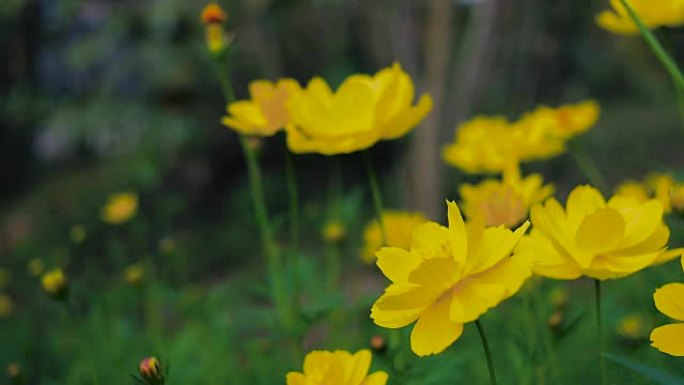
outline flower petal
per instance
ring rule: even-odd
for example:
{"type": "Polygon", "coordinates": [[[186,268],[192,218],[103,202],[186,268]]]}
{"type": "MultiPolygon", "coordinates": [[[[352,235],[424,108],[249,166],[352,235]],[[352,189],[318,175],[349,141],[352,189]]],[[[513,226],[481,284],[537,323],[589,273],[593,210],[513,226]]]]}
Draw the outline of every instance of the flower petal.
{"type": "Polygon", "coordinates": [[[652,346],[665,353],[675,356],[684,356],[684,324],[680,323],[676,324],[665,325],[657,328],[652,331],[650,338],[652,342],[652,346]]]}
{"type": "Polygon", "coordinates": [[[386,384],[388,380],[388,375],[386,372],[382,371],[378,371],[373,373],[366,377],[366,379],[359,385],[386,385],[386,384]]]}
{"type": "Polygon", "coordinates": [[[684,283],[671,283],[660,288],[655,291],[654,298],[656,308],[662,313],[669,317],[680,321],[684,321],[684,283]]]}
{"type": "Polygon", "coordinates": [[[411,349],[419,356],[424,356],[441,353],[457,339],[460,337],[463,331],[463,324],[451,321],[449,314],[450,310],[450,302],[451,296],[447,295],[442,298],[425,311],[420,317],[413,329],[411,335],[411,349]]]}
{"type": "Polygon", "coordinates": [[[583,218],[577,230],[575,238],[577,246],[585,252],[593,254],[600,254],[614,249],[622,241],[625,230],[625,222],[620,212],[612,208],[602,208],[583,218]]]}
{"type": "Polygon", "coordinates": [[[418,267],[422,260],[419,256],[403,249],[395,247],[385,247],[376,252],[377,259],[377,265],[381,270],[385,276],[395,283],[407,283],[410,273],[418,267]]]}

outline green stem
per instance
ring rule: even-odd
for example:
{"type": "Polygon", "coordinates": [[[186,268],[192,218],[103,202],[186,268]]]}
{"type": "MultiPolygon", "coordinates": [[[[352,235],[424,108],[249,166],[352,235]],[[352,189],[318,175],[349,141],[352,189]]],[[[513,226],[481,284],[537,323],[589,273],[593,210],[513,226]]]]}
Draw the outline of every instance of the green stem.
{"type": "Polygon", "coordinates": [[[491,353],[489,346],[484,329],[479,319],[475,321],[475,322],[479,332],[486,357],[488,366],[490,381],[491,385],[496,385],[497,381],[491,353]]]}
{"type": "Polygon", "coordinates": [[[643,22],[639,16],[634,10],[628,0],[620,0],[629,15],[637,26],[641,34],[651,49],[671,76],[676,87],[684,89],[684,76],[675,62],[666,51],[648,27],[643,22]]]}
{"type": "Polygon", "coordinates": [[[79,328],[74,309],[70,303],[64,302],[65,308],[73,334],[79,342],[83,354],[87,356],[92,372],[92,377],[93,385],[100,385],[101,383],[95,358],[95,351],[90,343],[86,339],[81,337],[83,335],[83,331],[79,328]]]}
{"type": "Polygon", "coordinates": [[[601,384],[606,385],[607,383],[607,379],[605,361],[604,357],[602,353],[603,349],[603,336],[601,302],[601,281],[595,278],[595,288],[596,310],[596,317],[598,336],[598,343],[597,347],[599,358],[600,369],[601,375],[601,384]]]}
{"type": "Polygon", "coordinates": [[[595,187],[605,194],[609,193],[608,183],[600,170],[597,166],[578,142],[570,142],[569,144],[571,152],[578,166],[589,182],[595,187]]]}
{"type": "Polygon", "coordinates": [[[293,158],[287,147],[284,152],[289,199],[290,229],[290,252],[298,269],[299,265],[299,244],[300,236],[299,213],[299,202],[297,178],[296,170],[293,158]]]}
{"type": "Polygon", "coordinates": [[[374,206],[377,221],[380,227],[383,246],[387,246],[387,235],[383,215],[383,203],[379,185],[373,166],[370,153],[367,149],[364,153],[364,160],[369,180],[374,206]]]}

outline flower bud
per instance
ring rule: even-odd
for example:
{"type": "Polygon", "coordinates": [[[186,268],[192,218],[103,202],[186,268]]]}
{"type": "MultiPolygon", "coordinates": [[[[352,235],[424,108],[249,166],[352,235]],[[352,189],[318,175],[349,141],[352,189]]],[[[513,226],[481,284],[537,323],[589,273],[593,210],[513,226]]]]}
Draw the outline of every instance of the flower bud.
{"type": "Polygon", "coordinates": [[[42,276],[41,281],[42,287],[45,292],[52,297],[57,300],[61,301],[65,301],[68,296],[68,282],[67,278],[61,269],[57,268],[47,272],[42,276]]]}
{"type": "Polygon", "coordinates": [[[224,52],[227,46],[225,33],[223,24],[227,19],[227,15],[223,9],[216,3],[210,3],[202,10],[201,19],[205,27],[205,40],[207,48],[210,52],[217,57],[220,57],[224,52]]]}
{"type": "Polygon", "coordinates": [[[322,235],[325,241],[331,243],[335,243],[339,242],[344,238],[346,234],[346,230],[344,225],[341,221],[337,220],[327,221],[322,230],[322,235]]]}
{"type": "Polygon", "coordinates": [[[8,364],[6,371],[8,379],[10,384],[17,385],[24,383],[24,377],[20,365],[15,362],[8,364]]]}
{"type": "Polygon", "coordinates": [[[549,318],[547,322],[548,325],[551,330],[556,331],[560,328],[563,323],[564,319],[564,316],[562,311],[555,311],[549,318]]]}
{"type": "Polygon", "coordinates": [[[385,352],[387,348],[387,344],[385,338],[379,335],[375,335],[370,339],[370,344],[372,348],[375,353],[383,353],[385,352]]]}
{"type": "Polygon", "coordinates": [[[155,357],[147,357],[142,360],[139,365],[139,371],[140,375],[144,382],[150,385],[159,385],[164,383],[164,378],[159,360],[155,357]]]}

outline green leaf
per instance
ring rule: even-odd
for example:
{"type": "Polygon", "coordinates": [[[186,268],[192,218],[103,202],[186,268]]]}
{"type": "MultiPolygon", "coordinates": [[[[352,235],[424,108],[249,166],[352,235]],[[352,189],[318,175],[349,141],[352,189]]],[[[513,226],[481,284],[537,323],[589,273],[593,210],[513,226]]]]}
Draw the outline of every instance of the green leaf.
{"type": "Polygon", "coordinates": [[[624,357],[604,352],[603,354],[606,358],[615,363],[633,370],[652,380],[656,383],[666,385],[680,385],[684,384],[684,377],[673,375],[656,368],[645,365],[624,357]]]}

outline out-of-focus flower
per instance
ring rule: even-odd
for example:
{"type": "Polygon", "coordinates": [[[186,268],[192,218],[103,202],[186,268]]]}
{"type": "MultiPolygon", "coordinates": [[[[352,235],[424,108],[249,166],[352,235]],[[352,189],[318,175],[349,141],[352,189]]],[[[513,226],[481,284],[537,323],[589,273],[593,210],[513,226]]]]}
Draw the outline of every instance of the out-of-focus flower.
{"type": "Polygon", "coordinates": [[[122,224],[128,221],[136,214],[138,206],[138,195],[132,192],[126,192],[122,193],[116,193],[109,196],[106,204],[102,210],[102,220],[107,223],[115,225],[122,224]]]}
{"type": "Polygon", "coordinates": [[[223,24],[227,19],[228,17],[224,10],[217,3],[213,2],[206,5],[203,9],[201,15],[201,20],[205,27],[205,42],[209,51],[214,55],[218,55],[222,54],[226,47],[226,39],[223,24]]]}
{"type": "Polygon", "coordinates": [[[62,270],[57,268],[49,271],[44,274],[41,279],[42,288],[47,294],[54,298],[58,300],[66,300],[68,293],[68,281],[66,276],[62,270]]]}
{"type": "Polygon", "coordinates": [[[27,264],[27,270],[31,276],[37,277],[41,275],[44,272],[45,268],[43,261],[39,258],[32,258],[27,264]]]}
{"type": "Polygon", "coordinates": [[[568,292],[565,288],[561,287],[555,287],[549,294],[549,301],[551,305],[555,308],[563,308],[567,304],[569,297],[568,292]]]}
{"type": "Polygon", "coordinates": [[[528,128],[529,132],[541,132],[557,138],[568,139],[580,134],[584,133],[593,127],[598,120],[600,113],[600,108],[597,102],[591,100],[587,100],[574,104],[568,104],[557,107],[540,106],[531,112],[523,116],[518,123],[524,126],[536,127],[534,128],[528,128]]]}
{"type": "Polygon", "coordinates": [[[316,384],[337,385],[386,385],[388,378],[387,372],[378,371],[369,375],[368,372],[371,364],[372,356],[369,350],[361,350],[354,354],[344,351],[338,350],[336,351],[313,351],[307,354],[304,361],[303,372],[289,372],[286,377],[286,381],[287,385],[312,385],[316,384]]]}
{"type": "Polygon", "coordinates": [[[87,231],[84,225],[75,225],[70,228],[70,232],[69,232],[72,242],[78,244],[82,243],[85,239],[87,235],[87,231]]]}
{"type": "Polygon", "coordinates": [[[532,254],[513,254],[513,250],[529,226],[528,221],[514,232],[503,227],[486,227],[480,216],[465,224],[456,203],[448,202],[449,227],[444,227],[432,221],[419,226],[414,230],[410,248],[385,247],[376,253],[378,258],[377,265],[392,282],[371,308],[371,317],[377,325],[388,328],[400,328],[417,321],[411,333],[411,348],[419,357],[440,353],[461,336],[464,324],[475,321],[490,309],[516,293],[531,274],[532,254]]]}
{"type": "Polygon", "coordinates": [[[171,237],[164,237],[159,241],[158,248],[160,253],[164,255],[172,254],[172,253],[176,251],[177,247],[177,243],[175,239],[171,237]]]}
{"type": "Polygon", "coordinates": [[[602,280],[620,278],[641,270],[655,263],[665,262],[683,254],[681,249],[666,250],[670,232],[663,220],[662,204],[656,200],[650,200],[645,203],[640,203],[633,198],[614,196],[607,203],[599,191],[590,186],[578,186],[569,195],[565,210],[555,198],[548,199],[545,203],[534,206],[530,212],[534,230],[519,243],[518,250],[532,253],[536,255],[535,274],[557,279],[576,279],[583,275],[602,280]]]}
{"type": "MultiPolygon", "coordinates": [[[[650,29],[654,29],[662,26],[675,27],[684,24],[684,3],[680,0],[660,0],[656,1],[648,0],[629,0],[629,3],[634,11],[638,14],[645,26],[650,29]]],[[[639,29],[630,16],[627,10],[623,5],[620,0],[611,0],[612,10],[606,10],[600,13],[596,17],[596,22],[599,26],[612,33],[627,35],[631,35],[639,33],[639,29]]]]}
{"type": "Polygon", "coordinates": [[[470,219],[482,214],[486,226],[497,226],[502,225],[511,228],[521,223],[528,218],[528,213],[531,206],[540,202],[552,195],[554,190],[553,185],[544,185],[542,176],[538,174],[533,174],[521,179],[517,167],[513,173],[504,173],[503,181],[496,179],[488,179],[477,185],[462,184],[459,188],[464,214],[470,219]]]}
{"type": "Polygon", "coordinates": [[[555,310],[549,317],[547,321],[549,328],[553,330],[557,330],[563,323],[564,319],[564,315],[562,310],[555,310]]]}
{"type": "Polygon", "coordinates": [[[432,108],[432,100],[428,94],[422,95],[416,105],[412,105],[415,95],[413,80],[396,62],[393,66],[381,70],[373,76],[355,74],[348,77],[334,93],[323,79],[315,78],[310,81],[305,89],[292,96],[288,104],[288,110],[293,121],[286,126],[288,148],[295,153],[317,153],[328,155],[356,152],[370,147],[379,141],[396,139],[405,135],[422,121],[432,108]]]}
{"type": "Polygon", "coordinates": [[[379,335],[374,335],[370,340],[370,344],[372,348],[375,353],[384,353],[387,349],[387,343],[384,337],[383,337],[379,335]]]}
{"type": "Polygon", "coordinates": [[[625,339],[630,340],[635,340],[643,338],[646,336],[647,328],[647,323],[644,319],[643,315],[639,314],[632,314],[622,317],[619,321],[617,327],[617,332],[619,336],[625,339]]]}
{"type": "Polygon", "coordinates": [[[681,208],[684,201],[684,185],[677,182],[671,174],[655,172],[647,175],[642,182],[630,180],[624,182],[617,187],[616,195],[629,196],[641,202],[645,202],[649,199],[654,198],[660,201],[666,214],[671,212],[674,204],[673,200],[677,200],[677,204],[681,208]]]}
{"type": "Polygon", "coordinates": [[[141,283],[144,277],[145,271],[144,267],[141,263],[137,263],[129,266],[124,269],[123,273],[123,277],[125,282],[131,285],[137,285],[141,283]]]}
{"type": "Polygon", "coordinates": [[[676,186],[676,182],[672,176],[672,175],[664,173],[652,173],[647,175],[644,181],[645,186],[648,188],[654,198],[658,200],[662,203],[665,213],[669,213],[672,209],[671,204],[671,191],[676,186]]]}
{"type": "Polygon", "coordinates": [[[12,385],[18,385],[23,384],[24,377],[20,366],[17,362],[9,363],[6,369],[7,375],[12,385]]]}
{"type": "Polygon", "coordinates": [[[650,199],[649,192],[645,185],[637,181],[632,180],[628,180],[618,185],[615,191],[615,195],[618,195],[626,197],[630,197],[634,199],[640,203],[644,203],[650,199]]]}
{"type": "Polygon", "coordinates": [[[140,376],[144,382],[150,385],[159,385],[164,384],[164,376],[161,365],[159,361],[156,357],[147,357],[142,360],[139,365],[139,372],[140,376]]]}
{"type": "Polygon", "coordinates": [[[670,201],[672,209],[680,213],[684,213],[684,184],[678,184],[671,189],[670,194],[670,201]]]}
{"type": "Polygon", "coordinates": [[[406,249],[409,248],[413,231],[418,226],[428,221],[422,213],[415,213],[391,210],[385,210],[382,215],[382,219],[386,232],[386,238],[387,245],[383,245],[383,236],[381,227],[378,223],[377,219],[373,219],[366,227],[364,231],[364,248],[361,254],[361,259],[365,262],[370,264],[376,261],[375,253],[383,246],[397,247],[406,249]]]}
{"type": "Polygon", "coordinates": [[[0,289],[2,289],[6,288],[10,285],[12,280],[12,276],[9,270],[1,268],[0,269],[0,289]]]}
{"type": "Polygon", "coordinates": [[[283,78],[274,83],[266,80],[258,80],[250,83],[249,90],[251,99],[233,102],[228,107],[228,116],[223,117],[222,123],[227,126],[242,134],[252,136],[272,136],[286,126],[291,120],[287,107],[287,103],[293,95],[301,91],[299,83],[295,79],[283,78]]]}
{"type": "Polygon", "coordinates": [[[322,236],[324,240],[330,243],[336,243],[342,240],[346,235],[346,229],[344,225],[341,221],[337,220],[332,220],[327,222],[326,222],[322,230],[322,236]]]}
{"type": "Polygon", "coordinates": [[[654,297],[656,308],[665,315],[671,318],[681,322],[658,327],[651,332],[650,339],[652,342],[652,346],[665,353],[675,356],[684,356],[684,284],[680,283],[670,283],[656,290],[654,297]]]}
{"type": "Polygon", "coordinates": [[[2,293],[0,293],[0,319],[9,317],[12,313],[14,308],[14,304],[10,296],[6,294],[2,293]]]}

